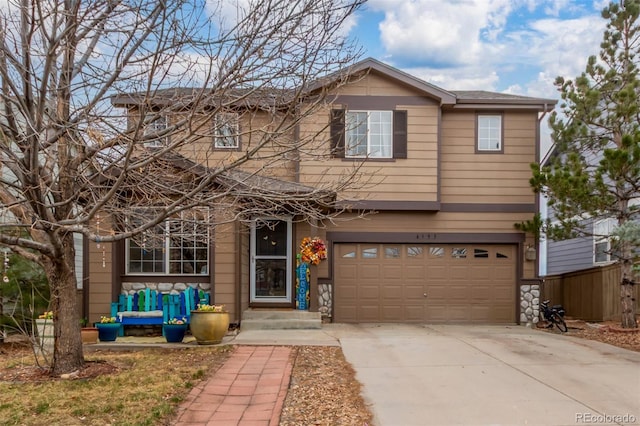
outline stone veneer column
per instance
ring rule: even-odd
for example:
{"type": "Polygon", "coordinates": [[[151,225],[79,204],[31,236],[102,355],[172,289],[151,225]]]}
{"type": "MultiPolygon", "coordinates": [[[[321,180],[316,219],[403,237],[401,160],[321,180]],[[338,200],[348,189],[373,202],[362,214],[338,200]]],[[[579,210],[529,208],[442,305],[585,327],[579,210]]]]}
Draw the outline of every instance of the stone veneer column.
{"type": "Polygon", "coordinates": [[[539,308],[540,286],[536,284],[534,285],[520,285],[520,322],[529,327],[539,322],[539,308]]]}

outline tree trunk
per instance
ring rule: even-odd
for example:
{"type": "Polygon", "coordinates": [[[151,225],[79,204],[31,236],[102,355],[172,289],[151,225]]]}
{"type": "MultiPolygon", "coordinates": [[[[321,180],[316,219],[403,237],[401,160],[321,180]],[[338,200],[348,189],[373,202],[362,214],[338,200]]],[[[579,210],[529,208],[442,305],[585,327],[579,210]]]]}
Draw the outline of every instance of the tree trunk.
{"type": "Polygon", "coordinates": [[[622,322],[621,324],[622,328],[637,328],[638,326],[636,321],[635,302],[634,294],[633,293],[635,282],[627,278],[623,278],[621,285],[621,303],[622,313],[621,318],[622,322]]]}
{"type": "Polygon", "coordinates": [[[45,269],[49,282],[51,294],[51,307],[54,314],[54,351],[51,369],[51,375],[59,376],[60,374],[71,373],[83,367],[84,361],[79,319],[79,315],[77,307],[77,294],[75,274],[75,252],[73,242],[73,234],[69,233],[61,237],[62,247],[62,253],[58,258],[54,259],[49,258],[45,269]]]}

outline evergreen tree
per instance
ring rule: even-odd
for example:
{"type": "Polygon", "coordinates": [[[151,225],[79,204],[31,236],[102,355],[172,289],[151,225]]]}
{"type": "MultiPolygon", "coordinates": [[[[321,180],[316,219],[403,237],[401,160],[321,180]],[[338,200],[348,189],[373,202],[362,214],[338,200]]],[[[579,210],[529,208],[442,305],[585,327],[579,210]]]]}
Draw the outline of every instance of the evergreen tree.
{"type": "Polygon", "coordinates": [[[630,238],[629,228],[635,227],[640,219],[638,202],[640,198],[640,83],[638,73],[638,55],[640,51],[640,27],[638,21],[640,0],[623,0],[618,3],[612,3],[602,11],[602,18],[609,20],[602,41],[600,54],[589,58],[585,71],[573,81],[557,77],[556,85],[561,94],[561,114],[553,113],[550,120],[555,145],[552,159],[541,169],[535,164],[532,185],[535,190],[546,195],[554,217],[546,223],[547,237],[556,240],[583,236],[608,237],[608,235],[597,235],[593,224],[600,219],[612,219],[616,225],[609,254],[619,262],[621,270],[621,292],[622,324],[623,328],[635,328],[635,301],[633,297],[634,275],[633,263],[637,260],[638,247],[636,238],[630,238]]]}

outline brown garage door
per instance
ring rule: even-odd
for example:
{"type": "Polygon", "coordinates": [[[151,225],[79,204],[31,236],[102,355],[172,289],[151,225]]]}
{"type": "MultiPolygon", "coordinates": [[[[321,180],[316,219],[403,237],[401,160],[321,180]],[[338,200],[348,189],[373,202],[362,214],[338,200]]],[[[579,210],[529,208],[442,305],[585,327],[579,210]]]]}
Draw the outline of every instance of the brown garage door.
{"type": "Polygon", "coordinates": [[[472,323],[514,323],[516,319],[515,306],[516,246],[506,245],[424,244],[335,244],[335,257],[334,315],[337,322],[427,322],[440,323],[449,322],[472,323]]]}

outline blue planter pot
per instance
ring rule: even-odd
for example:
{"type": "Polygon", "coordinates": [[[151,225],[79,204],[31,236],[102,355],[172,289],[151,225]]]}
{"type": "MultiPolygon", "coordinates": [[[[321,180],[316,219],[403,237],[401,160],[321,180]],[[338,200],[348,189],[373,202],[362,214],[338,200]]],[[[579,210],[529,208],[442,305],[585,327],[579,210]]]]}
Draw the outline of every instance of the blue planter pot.
{"type": "Polygon", "coordinates": [[[121,324],[117,323],[97,323],[96,326],[98,329],[98,337],[101,342],[115,341],[121,326],[121,324]]]}
{"type": "Polygon", "coordinates": [[[165,337],[167,342],[172,343],[178,343],[182,342],[186,331],[188,326],[187,324],[163,324],[163,334],[165,337]]]}

